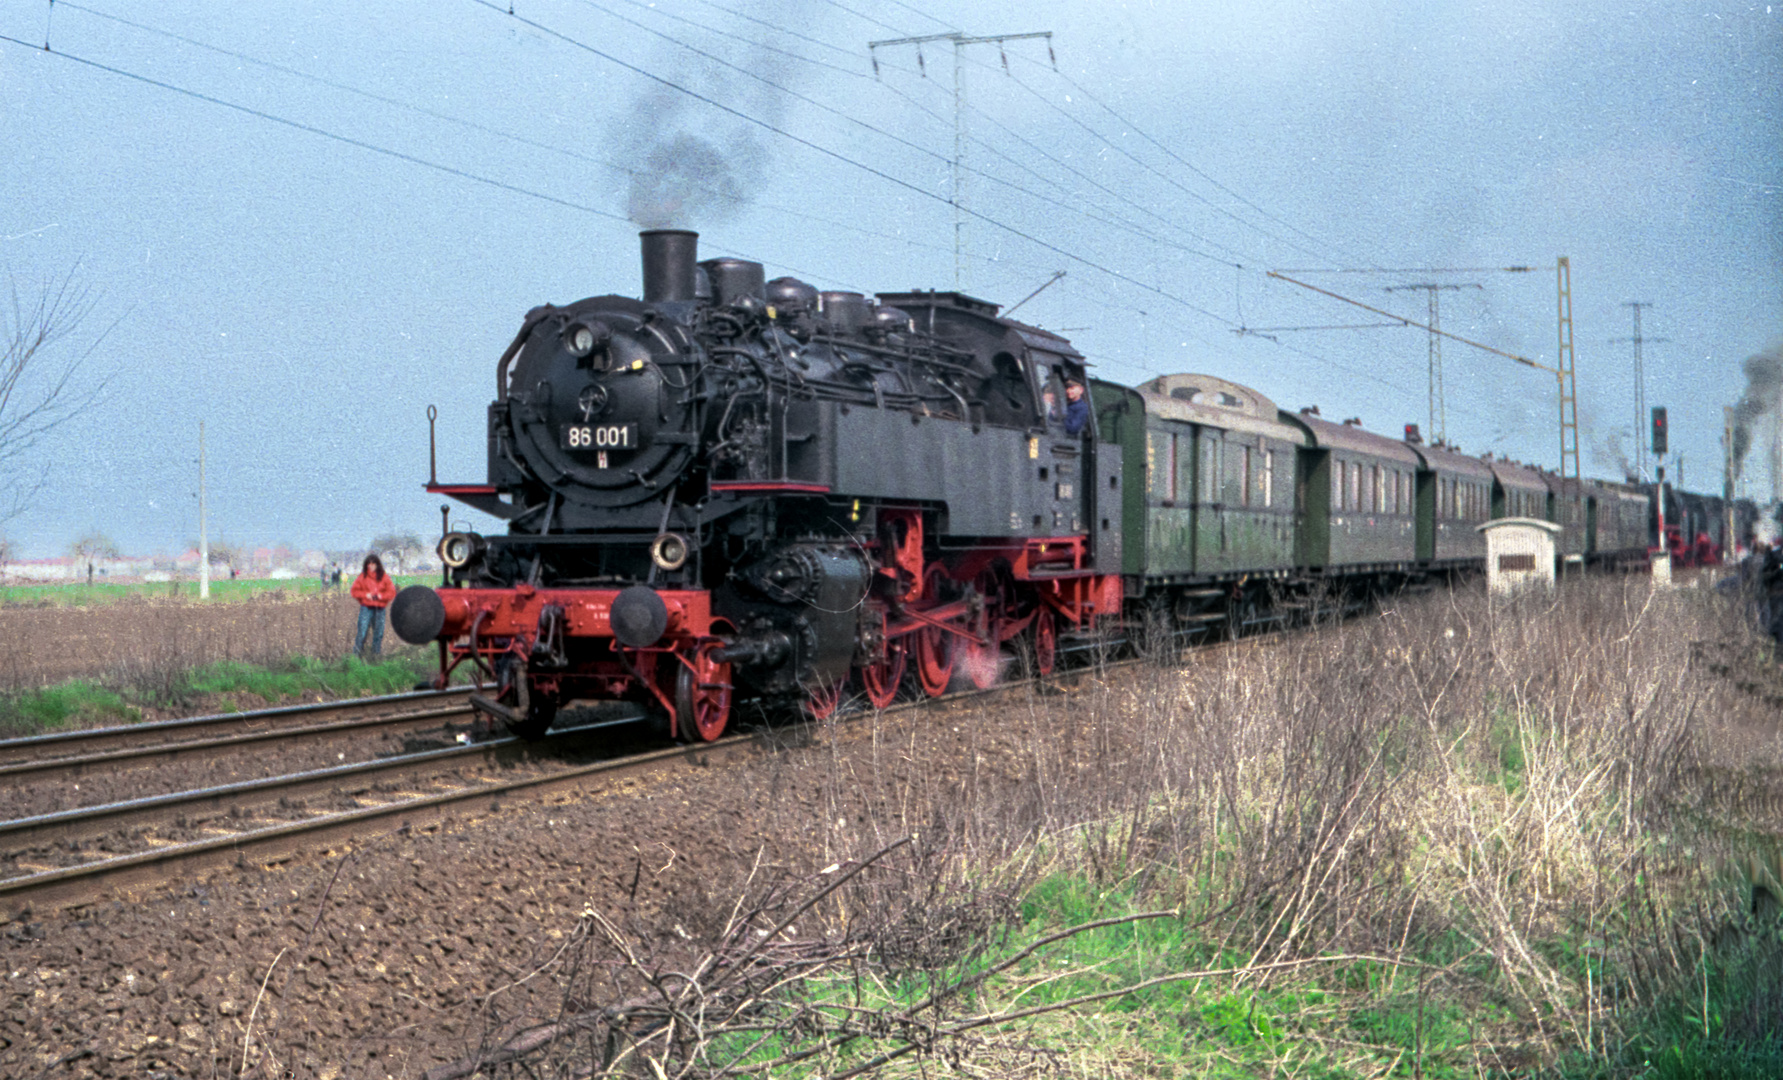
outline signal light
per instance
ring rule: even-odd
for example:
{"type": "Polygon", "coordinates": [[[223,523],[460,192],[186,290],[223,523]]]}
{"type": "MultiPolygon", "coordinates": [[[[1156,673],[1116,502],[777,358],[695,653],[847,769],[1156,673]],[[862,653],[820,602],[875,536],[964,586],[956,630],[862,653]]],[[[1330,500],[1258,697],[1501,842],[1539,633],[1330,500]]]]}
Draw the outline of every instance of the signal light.
{"type": "Polygon", "coordinates": [[[1665,407],[1652,407],[1652,436],[1651,440],[1652,452],[1657,456],[1664,456],[1667,452],[1668,440],[1667,417],[1667,411],[1665,407]]]}

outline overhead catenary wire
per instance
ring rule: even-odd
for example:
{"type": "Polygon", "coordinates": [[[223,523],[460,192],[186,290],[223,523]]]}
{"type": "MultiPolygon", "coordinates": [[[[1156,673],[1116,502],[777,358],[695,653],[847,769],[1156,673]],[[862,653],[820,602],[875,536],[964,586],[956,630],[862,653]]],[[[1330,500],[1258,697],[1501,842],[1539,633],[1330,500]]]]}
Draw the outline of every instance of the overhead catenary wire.
{"type": "MultiPolygon", "coordinates": [[[[645,175],[645,171],[623,163],[581,152],[569,144],[536,139],[346,84],[150,25],[86,7],[70,0],[58,0],[62,5],[90,16],[158,36],[301,80],[536,149],[609,168],[621,174],[635,177],[645,175]]],[[[866,228],[856,222],[830,218],[797,208],[776,208],[776,213],[854,232],[860,235],[938,252],[952,250],[939,245],[866,228]]],[[[702,187],[712,197],[743,206],[760,205],[756,200],[729,194],[717,188],[702,187]]],[[[986,262],[995,261],[987,256],[971,256],[986,262]]],[[[169,84],[168,88],[186,92],[169,84]]]]}
{"type": "MultiPolygon", "coordinates": [[[[1136,211],[1201,243],[1223,249],[1253,263],[1262,261],[1259,257],[1229,247],[1183,226],[1144,204],[1118,192],[1038,145],[998,119],[968,104],[966,112],[996,127],[1047,161],[1136,211]]],[[[1068,200],[1076,192],[1061,182],[1045,175],[979,135],[969,135],[966,140],[1067,196],[1066,200],[1048,199],[1024,188],[1014,188],[1020,193],[1043,199],[1053,205],[1103,224],[1152,240],[1159,239],[1156,234],[1130,220],[1092,213],[1078,200],[1068,200]]],[[[691,20],[640,0],[621,0],[634,7],[648,11],[653,15],[696,27],[710,33],[857,78],[869,78],[863,73],[775,48],[757,40],[691,20]]],[[[751,77],[760,76],[618,14],[592,0],[581,0],[587,5],[678,45],[691,49],[751,77]]],[[[882,80],[874,80],[924,114],[944,124],[953,123],[906,91],[882,80]]],[[[1229,266],[1229,259],[1174,241],[1167,241],[1175,250],[1229,266]]],[[[965,172],[1008,187],[1009,182],[983,170],[967,165],[965,172]]],[[[920,74],[886,60],[882,65],[889,70],[920,74]]],[[[742,17],[780,32],[784,31],[770,23],[738,13],[742,17]]],[[[818,107],[864,124],[851,114],[842,113],[820,103],[818,107]]],[[[793,35],[802,40],[843,51],[806,35],[793,35]]],[[[936,157],[936,152],[917,146],[919,152],[936,157]]],[[[881,134],[888,134],[871,125],[864,125],[881,134]]]]}
{"type": "Polygon", "coordinates": [[[1060,70],[1059,77],[1085,98],[1098,106],[1176,162],[1232,198],[1315,244],[1346,255],[1343,249],[1296,226],[1252,201],[1219,181],[1174,151],[1133,122],[1120,114],[1083,86],[1060,70]]]}
{"type": "MultiPolygon", "coordinates": [[[[580,211],[611,220],[629,222],[627,217],[415,154],[404,152],[325,128],[231,101],[71,53],[51,52],[55,57],[114,75],[377,154],[511,193],[580,211]]],[[[973,218],[1121,282],[1159,296],[1223,325],[1230,322],[1183,296],[1136,279],[1095,259],[1046,241],[981,212],[972,211],[973,218]]],[[[920,187],[724,105],[694,93],[617,58],[607,57],[621,66],[693,96],[841,162],[847,163],[926,197],[942,201],[920,187]]],[[[1288,351],[1391,387],[1395,385],[1370,373],[1351,369],[1300,349],[1284,346],[1288,351]]],[[[539,31],[601,56],[599,51],[524,18],[539,31]]],[[[0,35],[1,40],[36,51],[36,45],[0,35]]],[[[500,12],[492,3],[482,5],[500,12]]]]}
{"type": "MultiPolygon", "coordinates": [[[[889,132],[860,118],[850,111],[835,107],[766,77],[757,72],[618,13],[595,0],[579,0],[582,4],[756,81],[777,91],[913,151],[939,161],[952,162],[948,156],[889,132]]],[[[971,175],[1041,201],[1064,211],[1081,215],[1097,223],[1148,239],[1157,239],[1156,235],[1133,223],[1090,212],[1080,203],[1054,198],[1032,190],[1007,179],[967,165],[963,170],[971,175]]],[[[1226,262],[1217,256],[1171,241],[1165,241],[1180,251],[1219,262],[1226,262]]],[[[1032,170],[1027,171],[1049,185],[1054,182],[1032,170]]],[[[1019,168],[1020,163],[1001,155],[1019,168]]]]}

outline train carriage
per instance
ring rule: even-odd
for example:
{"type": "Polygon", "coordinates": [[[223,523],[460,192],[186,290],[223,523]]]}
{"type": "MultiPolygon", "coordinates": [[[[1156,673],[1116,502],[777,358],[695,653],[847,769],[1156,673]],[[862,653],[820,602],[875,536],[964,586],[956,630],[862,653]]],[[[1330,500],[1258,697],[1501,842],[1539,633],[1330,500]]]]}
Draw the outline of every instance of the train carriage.
{"type": "Polygon", "coordinates": [[[1545,471],[1541,475],[1547,490],[1546,519],[1560,526],[1561,530],[1556,539],[1556,553],[1562,564],[1583,564],[1590,544],[1586,534],[1586,508],[1583,483],[1576,479],[1563,479],[1557,474],[1545,471]]]}
{"type": "Polygon", "coordinates": [[[1419,530],[1417,552],[1419,561],[1435,567],[1455,567],[1465,564],[1478,564],[1485,556],[1485,539],[1475,526],[1490,518],[1493,472],[1486,463],[1443,447],[1414,442],[1411,447],[1423,464],[1418,477],[1419,530]]]}
{"type": "Polygon", "coordinates": [[[1281,415],[1306,431],[1308,444],[1297,467],[1296,498],[1300,513],[1299,565],[1327,575],[1377,571],[1395,573],[1408,570],[1418,558],[1419,516],[1416,481],[1422,462],[1408,445],[1361,429],[1359,422],[1331,423],[1305,410],[1281,415]]]}
{"type": "Polygon", "coordinates": [[[1139,387],[1146,411],[1147,507],[1145,519],[1148,578],[1167,580],[1282,575],[1295,565],[1295,528],[1292,477],[1296,451],[1305,439],[1302,431],[1279,422],[1277,406],[1254,390],[1211,376],[1171,375],[1139,387]]]}
{"type": "Polygon", "coordinates": [[[1588,517],[1593,523],[1594,543],[1588,557],[1591,563],[1609,569],[1630,569],[1647,565],[1647,497],[1638,486],[1607,481],[1589,481],[1588,517]]]}

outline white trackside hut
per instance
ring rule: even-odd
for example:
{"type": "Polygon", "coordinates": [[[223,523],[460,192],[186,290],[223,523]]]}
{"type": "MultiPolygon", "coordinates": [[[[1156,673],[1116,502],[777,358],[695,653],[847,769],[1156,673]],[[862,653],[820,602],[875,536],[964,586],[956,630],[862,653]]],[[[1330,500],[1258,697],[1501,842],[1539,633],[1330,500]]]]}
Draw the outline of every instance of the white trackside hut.
{"type": "Polygon", "coordinates": [[[1489,587],[1494,594],[1508,594],[1527,586],[1538,584],[1551,588],[1555,579],[1556,541],[1561,525],[1524,516],[1491,520],[1476,527],[1486,538],[1489,587]]]}

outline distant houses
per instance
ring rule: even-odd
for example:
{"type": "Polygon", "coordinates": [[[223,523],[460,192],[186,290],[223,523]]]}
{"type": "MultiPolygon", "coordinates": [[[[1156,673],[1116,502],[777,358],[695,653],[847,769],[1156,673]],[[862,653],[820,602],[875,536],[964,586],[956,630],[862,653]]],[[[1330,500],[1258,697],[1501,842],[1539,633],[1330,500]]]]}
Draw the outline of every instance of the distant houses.
{"type": "MultiPolygon", "coordinates": [[[[198,579],[201,558],[197,549],[189,549],[176,556],[129,557],[84,559],[68,556],[0,561],[0,584],[16,585],[86,583],[90,564],[93,583],[132,583],[198,579]]],[[[242,565],[232,566],[213,551],[210,572],[213,580],[228,580],[233,568],[236,577],[282,580],[318,577],[324,568],[338,563],[348,579],[358,574],[360,555],[352,553],[329,553],[316,548],[299,552],[282,546],[234,549],[242,565]]],[[[424,554],[412,553],[402,564],[403,573],[422,573],[439,570],[438,556],[430,552],[424,554]]]]}

